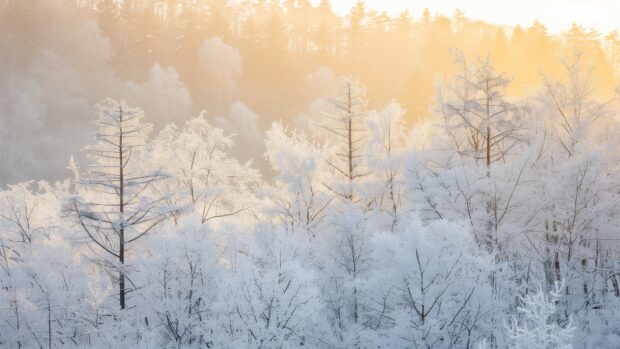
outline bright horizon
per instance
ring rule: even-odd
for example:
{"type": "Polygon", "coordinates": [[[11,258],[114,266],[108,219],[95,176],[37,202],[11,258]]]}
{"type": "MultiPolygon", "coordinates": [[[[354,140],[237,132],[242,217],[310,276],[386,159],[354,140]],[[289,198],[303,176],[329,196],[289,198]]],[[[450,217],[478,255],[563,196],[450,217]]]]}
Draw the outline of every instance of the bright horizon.
{"type": "MultiPolygon", "coordinates": [[[[620,13],[620,2],[611,0],[576,1],[572,0],[524,0],[517,2],[470,0],[463,2],[448,0],[418,0],[414,1],[392,0],[369,0],[365,2],[367,9],[377,11],[386,11],[391,14],[398,14],[407,10],[415,17],[420,17],[424,9],[428,8],[431,13],[451,16],[457,8],[463,11],[466,17],[501,25],[520,25],[525,27],[529,26],[536,20],[544,24],[552,34],[558,34],[569,29],[573,21],[587,28],[593,28],[604,34],[619,28],[616,14],[620,13]],[[536,11],[531,10],[536,7],[536,11]]],[[[357,0],[339,0],[330,2],[336,14],[343,15],[348,13],[357,0]]],[[[313,4],[318,4],[321,0],[312,0],[313,4]]]]}

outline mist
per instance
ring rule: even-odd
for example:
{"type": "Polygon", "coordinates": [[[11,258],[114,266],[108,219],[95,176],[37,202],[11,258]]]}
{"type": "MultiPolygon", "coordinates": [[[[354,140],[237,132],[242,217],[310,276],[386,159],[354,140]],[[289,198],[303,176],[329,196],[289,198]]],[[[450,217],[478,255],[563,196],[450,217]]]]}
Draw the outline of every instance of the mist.
{"type": "MultiPolygon", "coordinates": [[[[315,7],[303,1],[282,6],[275,4],[229,4],[225,1],[207,1],[203,6],[159,5],[152,8],[135,2],[45,1],[8,1],[2,6],[3,34],[0,38],[0,153],[6,165],[0,169],[0,182],[4,185],[28,179],[60,180],[70,175],[65,165],[72,154],[80,163],[85,161],[82,150],[93,130],[94,106],[105,98],[123,99],[129,104],[143,109],[156,131],[170,123],[180,123],[205,111],[211,120],[235,136],[235,154],[254,162],[263,171],[269,172],[263,153],[262,134],[273,121],[284,120],[305,128],[318,116],[341,76],[359,76],[368,87],[370,107],[381,108],[394,99],[405,107],[408,123],[423,119],[434,109],[435,84],[454,70],[450,50],[457,48],[466,52],[487,52],[497,65],[516,77],[510,92],[517,96],[540,81],[540,71],[554,75],[559,71],[554,63],[560,50],[573,50],[561,40],[585,33],[585,29],[575,26],[559,37],[550,36],[538,21],[526,29],[505,27],[468,20],[459,12],[450,17],[438,13],[433,19],[428,11],[416,15],[405,12],[387,26],[388,15],[356,6],[349,16],[337,17],[326,2],[315,7]],[[344,32],[349,45],[335,39],[338,32],[344,32]],[[520,59],[523,48],[537,53],[520,59]],[[518,54],[505,55],[506,49],[518,47],[518,54]],[[347,23],[361,26],[347,29],[347,23]],[[524,59],[532,64],[520,64],[524,59]]],[[[611,70],[617,63],[602,51],[610,46],[605,42],[592,46],[575,37],[573,45],[579,45],[595,68],[594,76],[601,91],[612,91],[611,70]]]]}
{"type": "MultiPolygon", "coordinates": [[[[0,65],[0,153],[5,164],[0,170],[0,184],[5,185],[27,180],[59,180],[69,176],[68,159],[74,155],[79,164],[87,161],[81,149],[88,143],[92,133],[96,104],[108,97],[125,100],[128,105],[139,106],[158,130],[170,123],[182,123],[206,110],[213,122],[235,136],[235,153],[247,160],[257,159],[258,166],[264,166],[262,130],[268,123],[243,102],[243,61],[239,50],[218,37],[205,37],[203,43],[189,53],[198,66],[191,76],[189,87],[173,65],[166,64],[166,59],[153,51],[152,63],[128,73],[119,47],[114,47],[103,32],[96,16],[82,12],[60,0],[53,0],[34,4],[24,2],[2,10],[7,34],[0,37],[0,50],[2,54],[0,65]]],[[[277,108],[259,104],[269,120],[287,116],[277,108]]],[[[277,92],[264,91],[274,98],[278,99],[277,92]]],[[[316,88],[310,98],[318,98],[316,88]]],[[[144,39],[148,40],[150,34],[144,33],[144,39]]]]}
{"type": "MultiPolygon", "coordinates": [[[[476,2],[451,13],[434,13],[415,4],[399,14],[393,1],[355,1],[349,9],[328,0],[0,0],[0,348],[239,348],[360,349],[364,348],[485,349],[620,349],[620,105],[620,33],[602,22],[596,29],[579,24],[589,16],[575,12],[574,22],[562,32],[553,20],[518,23],[517,12],[509,23],[500,23],[508,11],[476,2]]],[[[527,0],[519,5],[522,18],[538,18],[546,7],[527,0]]],[[[587,7],[606,14],[613,8],[598,0],[587,7]]],[[[563,14],[573,14],[572,7],[557,3],[563,14]]]]}

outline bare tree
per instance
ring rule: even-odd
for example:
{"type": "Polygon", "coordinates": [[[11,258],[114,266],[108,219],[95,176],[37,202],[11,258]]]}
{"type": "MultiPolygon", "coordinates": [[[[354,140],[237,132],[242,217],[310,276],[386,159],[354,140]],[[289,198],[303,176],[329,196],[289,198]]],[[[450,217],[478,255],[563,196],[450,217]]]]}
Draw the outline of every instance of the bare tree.
{"type": "MultiPolygon", "coordinates": [[[[327,156],[326,164],[334,171],[323,184],[328,190],[341,199],[342,207],[334,206],[339,215],[331,217],[331,222],[338,232],[330,243],[334,249],[331,257],[335,274],[327,296],[337,332],[340,332],[339,337],[343,339],[342,332],[348,324],[357,325],[362,323],[364,308],[361,291],[357,284],[362,274],[366,271],[365,266],[368,254],[368,238],[363,215],[374,200],[363,196],[358,186],[361,179],[369,174],[367,160],[364,153],[368,132],[365,122],[366,90],[356,79],[348,77],[343,80],[337,95],[330,100],[334,110],[324,113],[325,121],[321,126],[327,133],[329,139],[328,143],[333,146],[331,154],[327,156]]],[[[360,338],[353,340],[358,343],[360,338]]]]}
{"type": "Polygon", "coordinates": [[[592,76],[592,69],[584,65],[580,53],[576,53],[571,57],[562,61],[566,75],[564,80],[554,80],[547,76],[543,75],[544,89],[545,93],[543,102],[550,107],[550,114],[555,119],[550,123],[555,141],[559,143],[569,158],[574,156],[578,142],[586,137],[595,123],[609,123],[612,115],[609,108],[614,99],[601,102],[595,99],[596,88],[592,76]]]}
{"type": "MultiPolygon", "coordinates": [[[[477,162],[482,161],[486,169],[486,176],[491,179],[491,166],[493,162],[504,160],[513,148],[524,141],[522,115],[524,108],[517,104],[511,103],[504,96],[503,91],[510,85],[510,80],[504,74],[496,72],[488,57],[471,65],[467,61],[461,52],[456,52],[456,63],[460,65],[462,70],[449,90],[451,94],[449,100],[442,101],[441,105],[445,128],[457,152],[461,156],[473,158],[477,162]]],[[[512,196],[520,182],[522,169],[515,182],[514,187],[506,199],[506,206],[504,210],[500,205],[497,191],[490,186],[482,194],[486,203],[487,219],[486,235],[483,240],[490,251],[498,246],[498,226],[504,215],[508,210],[512,196]]]]}
{"type": "MultiPolygon", "coordinates": [[[[6,192],[0,191],[0,271],[4,274],[0,276],[0,288],[8,295],[7,299],[9,304],[5,307],[7,313],[12,313],[14,326],[17,336],[16,344],[18,348],[22,348],[24,344],[23,334],[25,326],[20,312],[22,307],[19,298],[19,291],[20,267],[24,260],[25,251],[29,248],[36,233],[44,234],[42,229],[34,226],[32,217],[35,213],[37,205],[34,197],[29,190],[30,183],[24,183],[13,186],[6,192]]],[[[35,273],[30,273],[33,278],[35,273]]]]}
{"type": "Polygon", "coordinates": [[[144,168],[144,164],[136,164],[140,150],[145,144],[145,140],[151,125],[142,122],[143,112],[139,109],[127,107],[125,103],[108,99],[97,107],[99,119],[96,123],[98,130],[95,135],[96,143],[86,149],[94,163],[88,167],[87,173],[79,181],[79,185],[84,191],[81,196],[72,197],[67,204],[67,208],[90,241],[106,254],[117,259],[119,263],[119,293],[120,309],[126,309],[126,272],[124,268],[126,253],[130,245],[150,232],[167,216],[162,204],[164,197],[154,198],[149,195],[149,187],[155,182],[165,177],[162,173],[144,168]]]}
{"type": "Polygon", "coordinates": [[[462,72],[456,77],[456,83],[450,88],[453,95],[451,101],[442,102],[442,110],[446,127],[460,155],[467,155],[479,160],[483,160],[488,168],[494,161],[504,158],[508,151],[522,140],[519,134],[521,128],[519,114],[522,110],[518,105],[508,102],[502,92],[510,84],[510,80],[502,73],[497,73],[489,59],[480,60],[471,67],[462,54],[457,52],[456,61],[462,68],[462,72]],[[459,137],[454,133],[465,132],[465,137],[459,137]]]}
{"type": "Polygon", "coordinates": [[[325,184],[328,189],[338,196],[348,201],[356,202],[360,199],[355,195],[354,184],[358,179],[366,175],[363,169],[361,155],[366,138],[365,133],[363,108],[366,104],[365,96],[366,90],[355,78],[345,78],[336,97],[330,100],[334,108],[334,112],[330,113],[325,112],[326,122],[320,126],[327,131],[336,147],[334,157],[328,161],[329,166],[335,170],[337,177],[344,179],[345,185],[325,184]]]}
{"type": "MultiPolygon", "coordinates": [[[[557,200],[568,204],[564,209],[563,214],[555,213],[545,223],[545,231],[544,242],[546,250],[553,251],[554,255],[546,259],[545,271],[547,275],[547,285],[549,289],[557,282],[565,282],[568,273],[581,273],[585,270],[599,274],[603,280],[610,278],[614,294],[620,294],[614,269],[607,260],[604,246],[605,236],[601,239],[598,229],[591,228],[608,217],[615,217],[615,209],[609,210],[602,204],[600,197],[617,191],[617,182],[609,180],[611,173],[606,173],[603,166],[607,166],[609,159],[595,160],[590,158],[592,152],[591,145],[612,139],[614,114],[611,110],[612,99],[602,100],[597,98],[591,67],[586,66],[579,51],[563,60],[565,76],[557,81],[543,74],[544,90],[539,102],[548,109],[549,117],[544,124],[545,132],[549,131],[551,140],[558,145],[557,151],[548,150],[546,156],[547,162],[552,162],[554,158],[563,159],[568,163],[575,163],[576,172],[565,171],[550,175],[555,178],[566,179],[561,194],[567,196],[565,200],[557,200]]],[[[590,280],[583,283],[583,292],[585,297],[591,297],[594,292],[594,282],[590,280]]],[[[565,292],[569,293],[576,287],[567,281],[565,292]]],[[[614,203],[617,197],[612,196],[608,200],[614,203]]]]}
{"type": "Polygon", "coordinates": [[[403,153],[405,136],[405,127],[402,118],[405,112],[399,105],[393,102],[381,112],[370,112],[366,120],[369,132],[366,154],[368,167],[373,179],[378,182],[378,187],[373,195],[376,207],[380,210],[387,213],[391,218],[391,230],[394,231],[401,216],[403,175],[402,167],[404,157],[403,153]]]}

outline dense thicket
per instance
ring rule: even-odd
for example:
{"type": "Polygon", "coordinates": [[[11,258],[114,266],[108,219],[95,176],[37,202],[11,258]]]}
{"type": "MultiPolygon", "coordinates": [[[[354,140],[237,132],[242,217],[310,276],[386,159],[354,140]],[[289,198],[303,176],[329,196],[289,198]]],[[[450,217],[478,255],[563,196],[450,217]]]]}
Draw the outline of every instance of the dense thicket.
{"type": "Polygon", "coordinates": [[[86,164],[71,162],[74,178],[53,184],[26,182],[0,192],[0,346],[10,348],[54,347],[153,348],[617,348],[620,344],[620,249],[617,229],[620,217],[617,99],[600,101],[594,96],[589,72],[578,55],[565,62],[563,79],[545,78],[545,85],[524,101],[504,95],[510,82],[486,60],[470,60],[458,55],[459,74],[440,89],[438,112],[409,130],[403,124],[404,109],[394,102],[377,111],[367,109],[366,90],[357,79],[347,77],[318,122],[306,133],[275,122],[266,134],[266,156],[277,176],[265,181],[250,163],[239,163],[228,154],[233,140],[202,114],[181,125],[171,124],[154,136],[140,110],[109,99],[97,107],[97,129],[86,164]]]}
{"type": "Polygon", "coordinates": [[[220,0],[85,0],[61,1],[0,0],[0,50],[7,55],[0,63],[0,182],[45,176],[68,164],[73,176],[61,181],[27,181],[0,190],[0,348],[541,348],[620,348],[620,180],[619,99],[613,92],[620,42],[615,33],[604,36],[576,25],[560,36],[550,36],[539,22],[527,28],[505,28],[469,20],[459,11],[450,18],[425,12],[421,18],[369,12],[360,1],[344,19],[333,14],[327,0],[314,7],[306,1],[228,3],[220,0]],[[92,137],[86,130],[93,97],[112,96],[97,105],[92,137]],[[84,139],[90,144],[75,160],[67,155],[84,139]],[[260,171],[247,154],[263,157],[270,172],[260,171]],[[243,161],[232,155],[238,143],[246,150],[243,161]],[[253,108],[262,114],[267,131],[260,130],[253,108]],[[40,161],[30,157],[28,151],[40,152],[40,161]]]}

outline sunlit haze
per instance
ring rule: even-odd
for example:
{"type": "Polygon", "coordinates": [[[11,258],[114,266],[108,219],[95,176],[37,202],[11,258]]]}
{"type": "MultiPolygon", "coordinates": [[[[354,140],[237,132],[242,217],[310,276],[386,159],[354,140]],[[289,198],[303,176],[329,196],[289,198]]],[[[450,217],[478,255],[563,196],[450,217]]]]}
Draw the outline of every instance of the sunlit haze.
{"type": "Polygon", "coordinates": [[[620,349],[620,31],[620,0],[470,0],[0,0],[0,348],[14,349],[620,349]]]}
{"type": "Polygon", "coordinates": [[[69,174],[64,161],[72,155],[82,162],[85,154],[80,151],[91,131],[92,107],[105,96],[124,99],[143,108],[157,130],[172,122],[180,122],[205,110],[216,125],[238,136],[233,151],[244,161],[251,160],[267,173],[272,173],[264,157],[264,132],[273,121],[285,120],[305,129],[313,123],[343,76],[356,76],[367,86],[369,107],[378,108],[393,100],[403,105],[407,123],[423,120],[436,108],[436,85],[459,71],[453,56],[458,50],[470,59],[487,57],[513,81],[505,90],[514,97],[524,97],[542,83],[541,76],[558,77],[562,70],[559,62],[580,51],[583,63],[591,66],[597,94],[612,96],[620,57],[620,37],[612,31],[620,2],[608,1],[443,1],[334,1],[306,0],[268,1],[183,0],[149,1],[84,0],[35,2],[4,0],[1,25],[6,34],[0,38],[3,54],[1,68],[4,109],[13,121],[3,124],[8,135],[0,140],[0,149],[12,165],[0,167],[0,183],[10,183],[32,177],[59,179],[69,174]],[[17,134],[29,128],[33,138],[16,140],[17,134]],[[49,166],[39,166],[39,161],[50,161],[49,166]],[[53,137],[62,134],[60,143],[53,137]]]}
{"type": "MultiPolygon", "coordinates": [[[[497,24],[529,26],[535,20],[542,22],[555,34],[568,29],[573,22],[578,22],[582,25],[603,32],[608,32],[619,28],[618,15],[620,11],[620,2],[613,0],[538,0],[504,1],[472,0],[463,1],[441,0],[370,0],[366,2],[368,8],[379,12],[386,11],[391,14],[398,14],[404,11],[408,11],[413,15],[419,15],[427,8],[433,13],[448,15],[459,9],[463,11],[467,17],[497,24]]],[[[357,0],[339,0],[333,2],[334,10],[340,14],[346,14],[357,0]]],[[[313,3],[318,4],[321,0],[313,0],[313,3]]]]}

